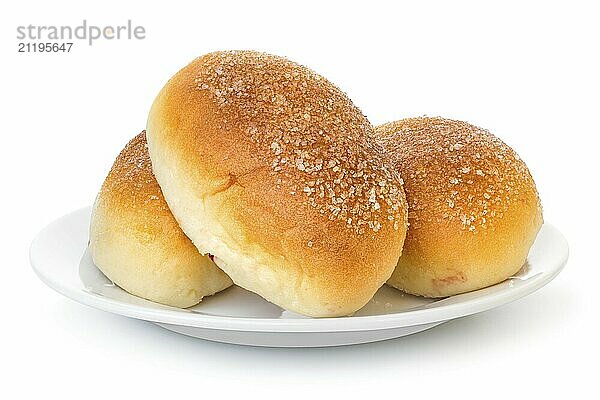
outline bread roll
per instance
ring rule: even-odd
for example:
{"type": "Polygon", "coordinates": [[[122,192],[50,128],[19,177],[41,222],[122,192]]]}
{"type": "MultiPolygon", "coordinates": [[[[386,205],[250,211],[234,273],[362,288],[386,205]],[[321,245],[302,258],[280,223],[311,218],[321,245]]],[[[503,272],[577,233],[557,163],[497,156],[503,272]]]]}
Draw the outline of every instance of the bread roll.
{"type": "Polygon", "coordinates": [[[195,305],[205,296],[211,295],[230,286],[233,282],[207,257],[201,255],[181,230],[170,211],[153,174],[147,151],[145,133],[143,132],[132,139],[118,156],[103,185],[94,205],[92,214],[89,245],[94,263],[112,281],[125,290],[137,296],[159,303],[183,308],[195,305]]]}
{"type": "Polygon", "coordinates": [[[421,117],[401,120],[376,127],[377,138],[402,175],[409,208],[409,227],[402,256],[388,284],[409,293],[429,297],[443,297],[482,288],[499,282],[516,273],[524,265],[529,250],[543,222],[541,206],[534,182],[526,165],[512,149],[487,131],[464,122],[440,118],[421,117]]]}
{"type": "Polygon", "coordinates": [[[201,252],[214,254],[216,262],[237,284],[288,310],[315,317],[347,315],[362,307],[390,276],[400,255],[406,231],[407,210],[401,179],[385,161],[372,138],[373,130],[368,120],[343,92],[313,71],[284,58],[250,51],[212,52],[195,60],[172,77],[158,95],[150,111],[147,127],[148,146],[155,173],[166,200],[183,229],[201,252]]]}

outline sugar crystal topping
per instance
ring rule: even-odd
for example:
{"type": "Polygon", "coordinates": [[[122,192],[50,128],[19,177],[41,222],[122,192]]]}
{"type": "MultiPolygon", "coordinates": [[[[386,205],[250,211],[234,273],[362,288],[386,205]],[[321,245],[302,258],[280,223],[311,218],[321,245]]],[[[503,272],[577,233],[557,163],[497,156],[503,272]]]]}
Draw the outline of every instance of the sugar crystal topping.
{"type": "Polygon", "coordinates": [[[148,152],[145,131],[143,131],[128,142],[124,149],[119,154],[102,186],[101,191],[105,200],[109,199],[115,207],[123,207],[128,210],[135,210],[141,213],[151,214],[159,211],[170,212],[157,181],[154,176],[148,152]]]}
{"type": "Polygon", "coordinates": [[[367,231],[378,232],[385,223],[397,229],[406,223],[406,204],[400,176],[384,159],[381,149],[373,139],[372,127],[366,118],[344,93],[324,78],[307,68],[280,57],[248,51],[213,52],[196,60],[198,70],[194,83],[197,89],[206,93],[217,106],[222,129],[239,129],[242,140],[249,139],[258,158],[265,158],[276,186],[294,196],[301,196],[304,202],[328,219],[342,221],[359,235],[367,231]]]}
{"type": "Polygon", "coordinates": [[[406,119],[376,127],[377,140],[394,159],[395,165],[405,180],[405,186],[409,210],[409,222],[412,228],[418,228],[425,222],[445,220],[460,222],[462,229],[475,233],[502,218],[509,208],[533,192],[540,208],[539,201],[533,180],[525,164],[513,150],[498,138],[487,131],[464,122],[435,117],[420,117],[406,119]]]}

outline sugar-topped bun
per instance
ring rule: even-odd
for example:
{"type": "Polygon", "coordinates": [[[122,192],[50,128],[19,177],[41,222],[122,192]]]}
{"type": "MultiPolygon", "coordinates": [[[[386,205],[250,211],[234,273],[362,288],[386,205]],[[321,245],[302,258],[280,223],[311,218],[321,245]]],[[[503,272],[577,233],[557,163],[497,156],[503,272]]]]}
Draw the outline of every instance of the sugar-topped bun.
{"type": "Polygon", "coordinates": [[[202,298],[227,288],[233,282],[207,257],[201,255],[181,230],[169,209],[153,174],[146,146],[146,135],[142,132],[132,139],[118,156],[101,189],[93,209],[90,234],[90,247],[92,258],[99,269],[116,284],[130,293],[159,303],[183,308],[197,304],[202,298]]]}
{"type": "Polygon", "coordinates": [[[150,111],[147,129],[149,151],[156,176],[167,202],[183,229],[202,253],[214,253],[216,262],[236,283],[287,309],[311,316],[338,316],[350,314],[363,306],[390,276],[400,255],[406,229],[407,210],[400,177],[384,160],[372,141],[373,127],[346,95],[323,77],[304,67],[281,57],[248,51],[210,53],[195,60],[172,77],[159,94],[150,111]]]}
{"type": "Polygon", "coordinates": [[[526,165],[512,149],[487,131],[464,122],[440,118],[421,117],[405,119],[376,127],[376,136],[402,175],[409,208],[409,227],[402,256],[388,284],[412,294],[430,297],[448,296],[485,287],[500,282],[515,273],[524,265],[529,250],[543,222],[541,207],[535,185],[526,165]]]}

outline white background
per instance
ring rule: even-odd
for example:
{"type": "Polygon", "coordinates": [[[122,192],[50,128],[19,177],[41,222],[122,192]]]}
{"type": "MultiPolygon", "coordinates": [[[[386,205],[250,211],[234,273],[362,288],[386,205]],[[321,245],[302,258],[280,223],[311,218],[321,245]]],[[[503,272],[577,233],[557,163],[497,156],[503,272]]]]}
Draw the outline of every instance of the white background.
{"type": "Polygon", "coordinates": [[[79,2],[4,3],[1,18],[1,138],[0,142],[2,279],[1,300],[1,391],[44,397],[113,398],[145,398],[294,397],[429,398],[476,397],[521,398],[526,395],[591,397],[597,382],[598,331],[600,269],[597,255],[600,64],[599,59],[600,17],[592,2],[539,3],[419,2],[408,4],[370,2],[329,4],[325,2],[228,3],[221,1],[186,5],[170,0],[160,6],[104,1],[85,6],[79,2]],[[374,124],[415,115],[439,115],[466,120],[487,128],[517,150],[530,166],[542,198],[546,220],[560,228],[570,242],[571,256],[564,273],[542,290],[499,309],[456,320],[414,336],[369,345],[324,349],[265,349],[218,344],[180,336],[147,323],[104,313],[75,303],[50,290],[34,276],[28,262],[28,245],[37,231],[56,217],[91,203],[116,154],[133,135],[144,129],[147,112],[155,94],[170,76],[194,57],[214,49],[257,49],[283,55],[313,68],[347,91],[374,124]],[[77,41],[70,54],[17,54],[17,25],[79,25],[84,18],[95,25],[119,25],[130,19],[146,28],[147,38],[141,41],[98,41],[92,46],[77,41]]]}

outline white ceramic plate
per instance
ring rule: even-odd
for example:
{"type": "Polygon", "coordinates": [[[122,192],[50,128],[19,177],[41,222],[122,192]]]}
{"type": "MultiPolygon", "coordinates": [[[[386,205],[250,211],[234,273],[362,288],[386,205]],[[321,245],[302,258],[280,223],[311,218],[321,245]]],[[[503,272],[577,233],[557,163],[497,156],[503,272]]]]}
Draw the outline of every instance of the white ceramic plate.
{"type": "Polygon", "coordinates": [[[112,283],[95,267],[87,251],[90,208],[85,208],[67,215],[53,222],[39,233],[31,245],[30,257],[35,273],[51,288],[76,301],[109,312],[153,322],[169,330],[200,338],[223,342],[249,345],[283,347],[310,347],[344,345],[371,342],[394,338],[422,331],[452,319],[484,311],[520,298],[542,287],[556,276],[565,265],[568,255],[568,244],[558,230],[549,224],[544,224],[528,257],[528,261],[518,274],[497,285],[480,290],[439,300],[426,299],[409,295],[386,286],[382,287],[367,305],[350,317],[313,319],[284,310],[266,301],[257,295],[235,286],[204,300],[198,305],[188,309],[179,309],[154,303],[129,294],[112,283]]]}

